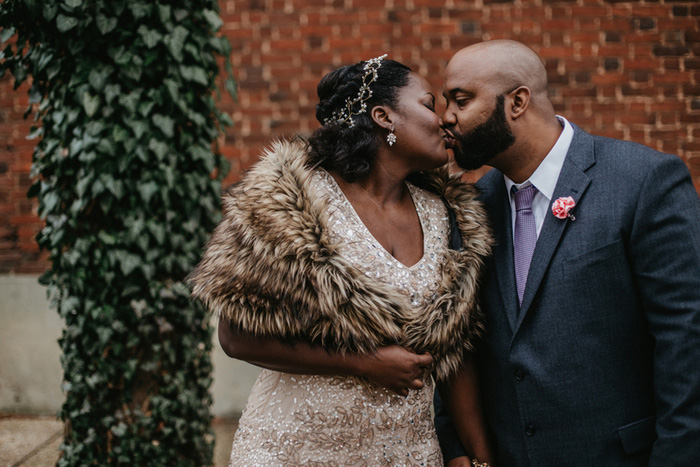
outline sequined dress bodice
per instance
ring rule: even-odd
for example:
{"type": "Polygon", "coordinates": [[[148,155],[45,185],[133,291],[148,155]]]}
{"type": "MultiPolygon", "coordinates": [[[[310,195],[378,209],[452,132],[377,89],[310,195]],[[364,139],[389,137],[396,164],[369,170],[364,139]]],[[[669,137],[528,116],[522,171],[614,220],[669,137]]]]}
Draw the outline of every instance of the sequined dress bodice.
{"type": "MultiPolygon", "coordinates": [[[[422,390],[411,390],[405,398],[379,387],[362,383],[351,377],[335,376],[295,375],[263,369],[255,383],[240,421],[233,445],[230,466],[367,466],[443,466],[442,459],[430,411],[434,388],[433,380],[428,375],[422,390]]],[[[434,298],[440,279],[441,268],[447,247],[448,225],[446,210],[439,197],[408,184],[423,231],[424,254],[416,264],[408,267],[389,254],[369,232],[333,178],[322,169],[314,173],[313,185],[317,195],[325,197],[329,202],[328,227],[331,240],[339,245],[339,253],[365,274],[401,292],[414,307],[418,307],[434,298]]]]}

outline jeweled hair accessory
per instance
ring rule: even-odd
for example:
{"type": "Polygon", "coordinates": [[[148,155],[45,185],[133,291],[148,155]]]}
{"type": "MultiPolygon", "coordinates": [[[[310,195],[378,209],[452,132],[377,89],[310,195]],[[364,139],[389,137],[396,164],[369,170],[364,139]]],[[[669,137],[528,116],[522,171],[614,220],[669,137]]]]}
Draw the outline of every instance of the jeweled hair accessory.
{"type": "Polygon", "coordinates": [[[372,97],[372,91],[370,86],[378,77],[378,71],[381,66],[382,60],[387,57],[387,53],[383,55],[366,61],[363,68],[365,72],[362,79],[362,83],[357,96],[353,99],[347,97],[345,107],[333,112],[330,118],[324,118],[324,125],[332,123],[346,123],[350,128],[354,126],[353,116],[366,112],[367,108],[366,101],[372,97]],[[355,109],[359,102],[359,108],[355,109]]]}

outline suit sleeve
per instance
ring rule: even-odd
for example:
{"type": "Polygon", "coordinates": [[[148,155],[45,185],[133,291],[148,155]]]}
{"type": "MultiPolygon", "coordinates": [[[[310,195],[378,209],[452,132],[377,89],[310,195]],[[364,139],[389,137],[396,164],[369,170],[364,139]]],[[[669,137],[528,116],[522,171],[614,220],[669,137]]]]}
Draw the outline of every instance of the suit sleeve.
{"type": "Polygon", "coordinates": [[[435,422],[435,426],[440,446],[443,454],[444,462],[446,463],[454,458],[468,455],[462,446],[452,422],[451,418],[439,395],[438,391],[435,391],[434,398],[435,422]]]}
{"type": "Polygon", "coordinates": [[[693,185],[687,168],[679,158],[664,156],[663,161],[648,173],[641,187],[630,234],[629,255],[638,289],[651,333],[655,339],[654,358],[654,386],[657,418],[656,423],[657,439],[653,446],[649,466],[679,466],[700,465],[700,450],[697,445],[700,438],[700,200],[693,185]]]}

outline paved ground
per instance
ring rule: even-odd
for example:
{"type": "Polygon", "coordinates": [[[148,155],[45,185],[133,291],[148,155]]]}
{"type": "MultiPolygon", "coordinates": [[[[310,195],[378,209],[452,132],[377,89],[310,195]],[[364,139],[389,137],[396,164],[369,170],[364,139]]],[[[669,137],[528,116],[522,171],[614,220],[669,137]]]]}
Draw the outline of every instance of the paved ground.
{"type": "MultiPolygon", "coordinates": [[[[54,467],[59,454],[58,450],[62,437],[63,427],[61,422],[52,417],[34,417],[19,415],[0,414],[0,467],[54,467]]],[[[216,418],[213,423],[216,438],[214,467],[226,467],[228,463],[228,455],[237,423],[235,419],[216,418]]]]}

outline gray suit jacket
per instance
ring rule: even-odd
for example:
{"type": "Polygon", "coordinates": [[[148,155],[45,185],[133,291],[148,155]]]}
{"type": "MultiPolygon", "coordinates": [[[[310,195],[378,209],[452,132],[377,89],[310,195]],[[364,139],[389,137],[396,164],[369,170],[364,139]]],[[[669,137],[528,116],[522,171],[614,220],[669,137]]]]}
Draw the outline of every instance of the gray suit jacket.
{"type": "MultiPolygon", "coordinates": [[[[573,196],[575,220],[561,220],[548,212],[535,249],[521,308],[518,310],[514,272],[510,204],[501,172],[491,170],[478,183],[492,222],[497,243],[482,286],[482,304],[487,316],[487,335],[478,351],[484,408],[500,466],[700,466],[700,202],[686,167],[678,157],[657,152],[637,144],[589,135],[574,125],[575,134],[555,189],[554,198],[573,196]]],[[[447,460],[461,453],[450,424],[438,399],[436,424],[447,460]]]]}

